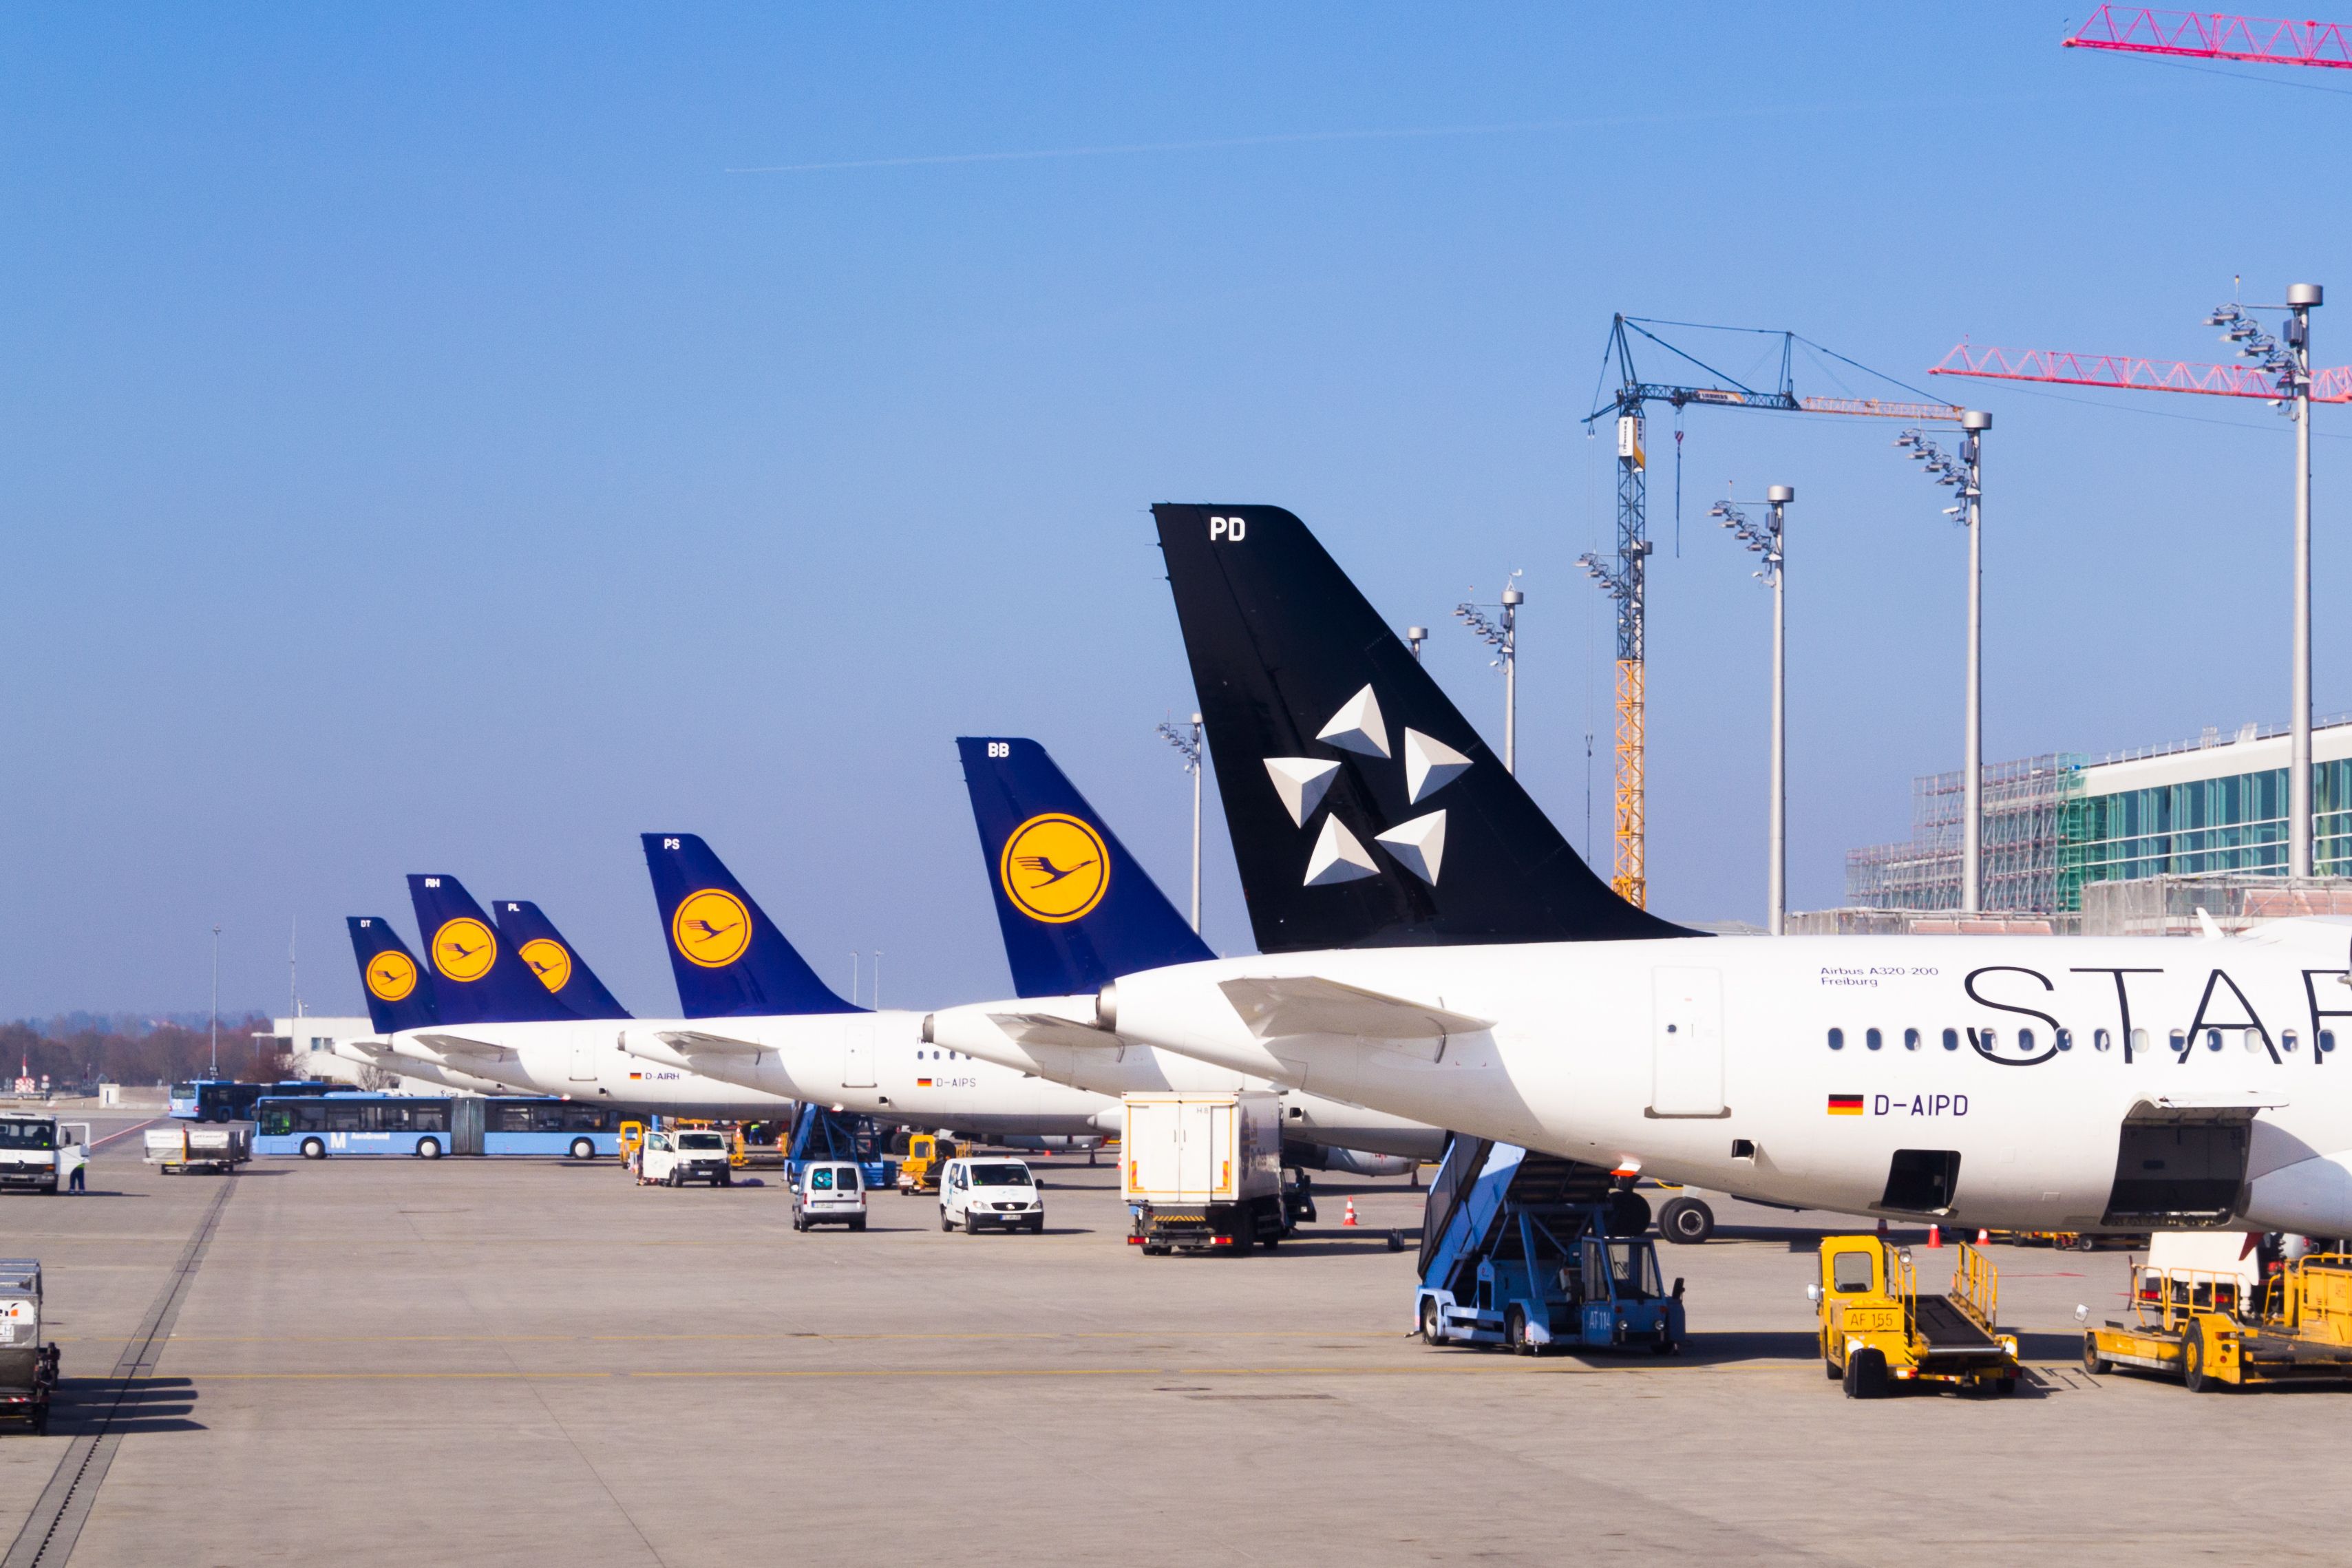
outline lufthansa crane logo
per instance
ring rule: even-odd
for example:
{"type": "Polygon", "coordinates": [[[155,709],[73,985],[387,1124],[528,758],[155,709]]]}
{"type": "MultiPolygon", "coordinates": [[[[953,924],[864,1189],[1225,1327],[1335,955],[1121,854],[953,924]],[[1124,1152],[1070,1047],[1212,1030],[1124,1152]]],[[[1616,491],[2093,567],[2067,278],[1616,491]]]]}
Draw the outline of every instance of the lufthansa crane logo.
{"type": "Polygon", "coordinates": [[[433,963],[441,974],[455,982],[468,983],[483,979],[494,963],[497,951],[494,934],[481,921],[469,917],[457,917],[444,923],[434,935],[431,950],[433,963]]]}
{"type": "Polygon", "coordinates": [[[520,955],[549,992],[560,993],[568,982],[572,972],[572,957],[562,944],[550,938],[537,938],[524,943],[519,950],[520,955]]]}
{"type": "Polygon", "coordinates": [[[678,904],[672,920],[673,942],[677,952],[690,962],[704,968],[719,968],[732,963],[747,949],[751,932],[749,910],[742,900],[729,891],[708,888],[690,894],[678,904]]]}
{"type": "Polygon", "coordinates": [[[1045,923],[1066,923],[1082,918],[1099,905],[1108,887],[1108,851],[1104,839],[1091,825],[1066,814],[1049,813],[1032,817],[1018,826],[1006,840],[1000,859],[1000,882],[1009,900],[1026,916],[1045,923]]]}
{"type": "Polygon", "coordinates": [[[387,951],[375,956],[369,963],[366,973],[366,984],[372,994],[385,1003],[398,1003],[411,994],[416,984],[417,971],[414,961],[404,952],[387,951]]]}

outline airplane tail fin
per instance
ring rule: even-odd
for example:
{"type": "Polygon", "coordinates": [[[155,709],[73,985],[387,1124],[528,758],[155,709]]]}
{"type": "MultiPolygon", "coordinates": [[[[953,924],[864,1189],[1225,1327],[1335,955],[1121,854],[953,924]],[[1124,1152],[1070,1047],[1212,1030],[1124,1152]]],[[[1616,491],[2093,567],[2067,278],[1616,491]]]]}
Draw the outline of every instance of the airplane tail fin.
{"type": "Polygon", "coordinates": [[[390,922],[381,917],[346,917],[372,1026],[382,1036],[436,1025],[439,1022],[433,979],[423,970],[390,922]]]}
{"type": "Polygon", "coordinates": [[[454,877],[434,874],[409,875],[407,880],[428,963],[434,973],[441,1023],[447,1026],[564,1020],[575,1015],[539,980],[499,935],[488,914],[454,877]]]}
{"type": "Polygon", "coordinates": [[[1328,947],[1623,939],[1692,934],[1629,903],[1592,873],[1297,517],[1276,507],[1160,504],[1153,509],[1258,946],[1267,953],[1328,947]]]}
{"type": "Polygon", "coordinates": [[[1016,992],[1023,997],[1092,994],[1124,973],[1215,956],[1038,743],[1031,740],[963,737],[957,742],[1016,992]]]}
{"type": "Polygon", "coordinates": [[[683,1011],[687,1017],[820,1014],[862,1011],[827,988],[704,841],[692,834],[643,834],[641,837],[661,917],[683,1011]]]}
{"type": "Polygon", "coordinates": [[[520,961],[548,991],[578,1018],[593,1020],[625,1019],[631,1016],[534,903],[525,900],[499,900],[494,905],[498,929],[520,961]]]}

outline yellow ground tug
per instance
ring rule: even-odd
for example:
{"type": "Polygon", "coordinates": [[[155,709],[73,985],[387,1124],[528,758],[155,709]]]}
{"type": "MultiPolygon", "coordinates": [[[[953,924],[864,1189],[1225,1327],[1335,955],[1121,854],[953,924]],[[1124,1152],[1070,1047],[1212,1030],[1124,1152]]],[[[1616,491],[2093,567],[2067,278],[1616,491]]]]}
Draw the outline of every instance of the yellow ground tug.
{"type": "Polygon", "coordinates": [[[1921,1295],[1916,1290],[1910,1255],[1874,1235],[1828,1237],[1819,1247],[1819,1278],[1807,1291],[1819,1309],[1822,1352],[1828,1378],[1842,1381],[1849,1398],[1882,1397],[1906,1384],[1950,1385],[1971,1393],[2012,1394],[2019,1375],[2017,1340],[1996,1328],[1998,1271],[1977,1248],[1963,1243],[1956,1248],[1954,1282],[1947,1296],[1921,1295]]]}
{"type": "MultiPolygon", "coordinates": [[[[2266,1280],[2252,1278],[2242,1268],[2201,1268],[2164,1262],[2153,1248],[2149,1265],[2133,1268],[2132,1319],[2084,1329],[2084,1366],[2095,1376],[2120,1365],[2177,1376],[2190,1392],[2294,1382],[2352,1381],[2352,1255],[2316,1253],[2290,1262],[2266,1280]]],[[[2087,1320],[2088,1308],[2077,1307],[2077,1320],[2087,1320]]]]}
{"type": "Polygon", "coordinates": [[[941,1172],[947,1162],[968,1153],[970,1146],[926,1133],[912,1133],[906,1138],[906,1146],[899,1155],[898,1187],[906,1195],[937,1194],[941,1172]]]}

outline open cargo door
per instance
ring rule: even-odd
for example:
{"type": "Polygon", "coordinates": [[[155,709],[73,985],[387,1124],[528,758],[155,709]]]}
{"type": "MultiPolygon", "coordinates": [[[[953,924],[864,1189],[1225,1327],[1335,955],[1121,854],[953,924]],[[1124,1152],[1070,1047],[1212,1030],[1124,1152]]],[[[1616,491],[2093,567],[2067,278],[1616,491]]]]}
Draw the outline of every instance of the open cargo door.
{"type": "Polygon", "coordinates": [[[2113,1227],[2157,1231],[2217,1227],[2231,1222],[2245,1204],[2252,1122],[2261,1110],[2273,1108],[2249,1097],[2159,1097],[2135,1104],[2122,1124],[2115,1181],[2103,1223],[2113,1227]]]}

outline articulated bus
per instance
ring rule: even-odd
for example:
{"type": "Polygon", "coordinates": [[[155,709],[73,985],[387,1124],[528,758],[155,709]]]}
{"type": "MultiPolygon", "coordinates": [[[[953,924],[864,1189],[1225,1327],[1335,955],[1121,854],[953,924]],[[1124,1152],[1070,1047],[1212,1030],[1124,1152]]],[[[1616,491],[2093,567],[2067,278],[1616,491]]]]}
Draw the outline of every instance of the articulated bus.
{"type": "Polygon", "coordinates": [[[541,1097],[438,1097],[383,1095],[353,1092],[310,1098],[264,1097],[256,1104],[256,1155],[298,1155],[310,1159],[353,1155],[407,1155],[430,1160],[448,1155],[562,1156],[583,1160],[617,1154],[619,1122],[638,1113],[616,1107],[541,1097]]]}
{"type": "Polygon", "coordinates": [[[257,1100],[265,1096],[289,1098],[323,1095],[345,1089],[348,1086],[327,1080],[283,1080],[273,1083],[250,1083],[229,1079],[207,1079],[173,1084],[169,1091],[167,1111],[171,1118],[216,1122],[252,1119],[257,1100]]]}

